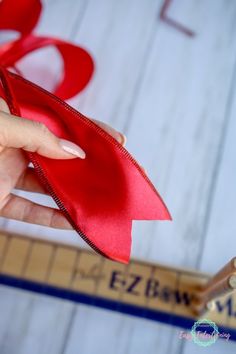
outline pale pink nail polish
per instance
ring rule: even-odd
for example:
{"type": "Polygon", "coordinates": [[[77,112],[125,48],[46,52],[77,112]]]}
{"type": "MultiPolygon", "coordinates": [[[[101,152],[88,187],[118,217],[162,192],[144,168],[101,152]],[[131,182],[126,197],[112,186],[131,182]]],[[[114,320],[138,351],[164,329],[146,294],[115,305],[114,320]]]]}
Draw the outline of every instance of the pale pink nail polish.
{"type": "Polygon", "coordinates": [[[120,137],[120,143],[123,147],[124,145],[125,147],[127,139],[125,135],[121,133],[119,133],[120,137]]]}
{"type": "Polygon", "coordinates": [[[77,145],[69,141],[64,139],[60,139],[59,143],[63,150],[82,159],[85,159],[86,155],[84,151],[77,145]]]}

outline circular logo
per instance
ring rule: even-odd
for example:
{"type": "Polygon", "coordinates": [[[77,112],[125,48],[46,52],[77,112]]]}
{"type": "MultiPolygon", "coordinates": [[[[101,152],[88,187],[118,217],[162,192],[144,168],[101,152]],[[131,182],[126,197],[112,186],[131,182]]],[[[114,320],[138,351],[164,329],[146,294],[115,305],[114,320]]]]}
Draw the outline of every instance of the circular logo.
{"type": "Polygon", "coordinates": [[[212,321],[210,320],[205,319],[201,319],[201,320],[196,321],[192,327],[191,331],[192,337],[194,342],[199,345],[204,347],[209,346],[215,343],[218,337],[219,333],[217,325],[212,321]]]}

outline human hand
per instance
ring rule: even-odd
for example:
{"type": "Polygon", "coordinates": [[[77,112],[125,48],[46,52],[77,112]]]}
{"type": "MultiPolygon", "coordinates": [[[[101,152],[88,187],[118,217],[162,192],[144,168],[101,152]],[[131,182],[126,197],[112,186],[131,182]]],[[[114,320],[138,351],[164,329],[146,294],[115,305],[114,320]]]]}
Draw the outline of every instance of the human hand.
{"type": "MultiPolygon", "coordinates": [[[[47,192],[40,183],[33,168],[29,167],[29,163],[23,151],[34,152],[49,158],[60,159],[86,158],[86,153],[80,147],[73,143],[57,137],[41,123],[36,122],[24,119],[11,115],[8,107],[5,101],[0,98],[0,216],[3,217],[56,228],[67,229],[71,229],[71,226],[60,210],[53,208],[40,205],[24,198],[13,194],[12,189],[17,189],[34,192],[47,194],[47,192]]],[[[125,143],[125,137],[109,126],[107,124],[94,120],[95,123],[105,130],[124,146],[125,143]]]]}

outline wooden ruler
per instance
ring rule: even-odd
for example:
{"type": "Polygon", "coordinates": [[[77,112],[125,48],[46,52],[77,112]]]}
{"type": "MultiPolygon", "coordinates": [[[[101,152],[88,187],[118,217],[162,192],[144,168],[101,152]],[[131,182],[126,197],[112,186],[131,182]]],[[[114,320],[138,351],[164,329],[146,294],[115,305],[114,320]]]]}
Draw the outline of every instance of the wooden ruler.
{"type": "MultiPolygon", "coordinates": [[[[185,328],[189,331],[197,319],[192,312],[191,307],[195,289],[209,280],[210,276],[199,272],[173,268],[136,260],[132,260],[126,265],[111,261],[100,256],[93,252],[61,244],[10,234],[0,233],[0,283],[6,285],[65,299],[72,301],[100,307],[185,328]]],[[[217,324],[220,332],[229,333],[231,340],[236,340],[236,294],[232,293],[217,299],[215,311],[205,313],[203,317],[213,321],[217,324]]]]}

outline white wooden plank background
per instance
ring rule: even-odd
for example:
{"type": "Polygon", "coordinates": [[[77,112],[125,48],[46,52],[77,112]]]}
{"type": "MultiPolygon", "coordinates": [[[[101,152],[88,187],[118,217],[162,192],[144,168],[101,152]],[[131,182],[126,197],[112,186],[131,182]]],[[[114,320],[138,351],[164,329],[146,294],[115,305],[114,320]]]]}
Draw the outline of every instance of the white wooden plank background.
{"type": "MultiPolygon", "coordinates": [[[[236,110],[235,62],[236,58],[236,4],[234,0],[175,0],[169,11],[170,15],[196,32],[196,37],[191,39],[160,22],[157,16],[163,0],[97,0],[80,1],[47,0],[42,18],[37,29],[37,33],[50,34],[74,41],[91,51],[96,63],[96,71],[92,82],[82,94],[71,100],[72,104],[85,114],[105,121],[125,132],[128,138],[127,147],[144,166],[167,203],[174,219],[172,223],[160,222],[136,222],[133,229],[133,241],[132,256],[173,265],[184,266],[214,272],[236,253],[236,243],[234,235],[236,229],[235,212],[236,189],[234,181],[236,171],[235,142],[236,123],[234,117],[236,110]]],[[[102,310],[0,287],[0,352],[4,354],[50,353],[54,354],[121,353],[193,353],[200,349],[195,344],[178,340],[179,329],[102,310]]],[[[35,80],[50,88],[57,78],[60,63],[53,50],[45,50],[21,63],[21,67],[35,80]],[[40,63],[45,63],[39,75],[34,69],[40,63]]],[[[86,246],[74,232],[66,232],[0,219],[1,226],[7,229],[59,240],[64,242],[86,246]]],[[[218,340],[216,344],[208,348],[208,352],[235,352],[236,344],[218,340]]],[[[36,197],[40,201],[47,204],[53,203],[46,198],[36,197]]]]}

